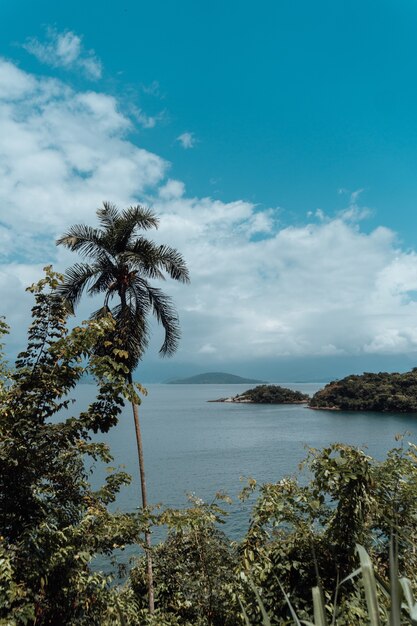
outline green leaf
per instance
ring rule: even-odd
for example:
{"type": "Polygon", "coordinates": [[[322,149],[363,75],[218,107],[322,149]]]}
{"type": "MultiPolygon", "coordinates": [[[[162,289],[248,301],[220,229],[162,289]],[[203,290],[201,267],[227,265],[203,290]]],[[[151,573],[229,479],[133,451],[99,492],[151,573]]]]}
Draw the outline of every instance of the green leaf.
{"type": "Polygon", "coordinates": [[[366,601],[368,609],[368,614],[370,622],[370,626],[380,626],[379,608],[377,596],[377,590],[373,567],[369,556],[365,549],[361,545],[357,544],[356,548],[359,555],[363,580],[366,601]]]}

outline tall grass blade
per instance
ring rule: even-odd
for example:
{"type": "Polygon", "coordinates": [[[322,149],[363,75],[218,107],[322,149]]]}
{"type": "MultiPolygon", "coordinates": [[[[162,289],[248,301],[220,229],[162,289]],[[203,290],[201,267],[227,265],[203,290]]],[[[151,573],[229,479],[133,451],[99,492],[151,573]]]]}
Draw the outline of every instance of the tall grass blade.
{"type": "Polygon", "coordinates": [[[380,622],[376,583],[372,563],[368,554],[362,545],[357,544],[356,548],[358,552],[360,560],[366,601],[367,605],[369,618],[370,622],[370,626],[381,626],[380,622]]]}
{"type": "Polygon", "coordinates": [[[400,587],[398,579],[398,557],[393,535],[391,535],[389,550],[389,560],[390,582],[391,607],[390,618],[390,626],[401,626],[401,612],[400,587]]]}
{"type": "Polygon", "coordinates": [[[301,623],[293,607],[287,594],[281,584],[279,580],[277,578],[277,581],[286,601],[289,607],[291,615],[293,619],[296,626],[301,626],[301,623]]]}
{"type": "Polygon", "coordinates": [[[331,626],[335,626],[336,624],[337,609],[338,597],[340,583],[339,582],[339,572],[337,572],[337,579],[333,605],[333,615],[332,619],[331,626]]]}
{"type": "Polygon", "coordinates": [[[241,601],[239,597],[238,596],[238,601],[241,608],[242,613],[245,621],[246,626],[251,626],[248,616],[241,601]]]}
{"type": "Polygon", "coordinates": [[[325,612],[325,608],[323,600],[323,596],[320,588],[316,586],[312,588],[313,605],[314,617],[315,626],[328,626],[325,612]]]}
{"type": "Polygon", "coordinates": [[[410,617],[413,626],[417,625],[417,603],[414,598],[411,582],[406,578],[400,578],[400,584],[402,589],[405,602],[407,608],[409,613],[410,617]]]}
{"type": "Polygon", "coordinates": [[[254,592],[259,606],[261,611],[262,617],[262,625],[265,626],[272,626],[270,619],[267,613],[263,602],[260,596],[259,592],[257,588],[251,580],[249,579],[249,583],[251,587],[254,592]]]}
{"type": "Polygon", "coordinates": [[[361,571],[361,567],[359,567],[350,574],[340,581],[339,585],[341,585],[350,580],[351,580],[360,574],[362,570],[361,571]]]}

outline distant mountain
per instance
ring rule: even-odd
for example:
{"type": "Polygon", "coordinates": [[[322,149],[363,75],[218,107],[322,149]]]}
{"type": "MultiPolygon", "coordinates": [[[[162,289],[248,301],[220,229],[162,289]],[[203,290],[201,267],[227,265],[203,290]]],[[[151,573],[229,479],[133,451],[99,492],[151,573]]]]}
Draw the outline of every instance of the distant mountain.
{"type": "Polygon", "coordinates": [[[185,378],[179,379],[173,379],[166,381],[169,384],[257,384],[266,382],[254,379],[246,378],[231,374],[220,372],[209,372],[185,378]]]}

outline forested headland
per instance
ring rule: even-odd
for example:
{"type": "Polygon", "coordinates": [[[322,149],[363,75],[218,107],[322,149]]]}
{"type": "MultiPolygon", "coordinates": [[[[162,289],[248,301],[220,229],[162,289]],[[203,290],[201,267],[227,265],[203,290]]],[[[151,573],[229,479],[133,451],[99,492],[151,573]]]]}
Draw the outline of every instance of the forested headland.
{"type": "Polygon", "coordinates": [[[361,375],[350,375],[340,380],[331,382],[313,396],[308,404],[311,408],[335,410],[388,412],[403,413],[417,413],[417,368],[413,368],[410,372],[402,373],[389,373],[385,372],[375,373],[365,373],[361,375]]]}

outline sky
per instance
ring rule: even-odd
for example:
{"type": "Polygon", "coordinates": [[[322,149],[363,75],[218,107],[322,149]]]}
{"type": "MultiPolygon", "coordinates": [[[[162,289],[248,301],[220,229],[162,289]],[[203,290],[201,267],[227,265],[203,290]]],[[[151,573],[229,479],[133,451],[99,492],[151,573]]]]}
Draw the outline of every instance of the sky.
{"type": "MultiPolygon", "coordinates": [[[[139,203],[152,208],[161,218],[153,239],[176,247],[186,259],[192,280],[188,287],[167,281],[161,286],[176,302],[182,329],[181,347],[170,361],[157,358],[162,336],[157,328],[137,375],[146,383],[207,371],[224,371],[276,381],[332,379],[352,372],[408,369],[417,364],[417,114],[417,6],[414,0],[342,1],[277,0],[212,2],[124,1],[118,3],[74,0],[70,3],[16,1],[0,5],[0,309],[13,329],[7,345],[11,356],[24,347],[32,300],[24,288],[41,277],[42,267],[49,263],[62,272],[79,258],[55,245],[55,239],[74,223],[95,224],[95,210],[106,200],[123,207],[139,203]]],[[[85,299],[79,309],[79,319],[87,318],[95,304],[85,299]]]]}

